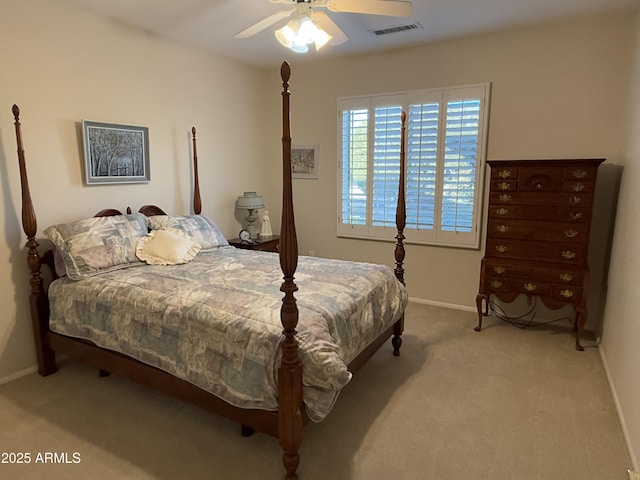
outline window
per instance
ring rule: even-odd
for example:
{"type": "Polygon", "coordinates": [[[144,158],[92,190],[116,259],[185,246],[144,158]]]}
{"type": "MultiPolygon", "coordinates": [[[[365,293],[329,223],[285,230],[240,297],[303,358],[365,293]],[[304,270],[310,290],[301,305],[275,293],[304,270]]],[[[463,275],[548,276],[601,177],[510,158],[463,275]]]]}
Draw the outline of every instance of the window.
{"type": "Polygon", "coordinates": [[[406,195],[407,217],[405,235],[408,242],[474,248],[478,248],[480,235],[480,211],[487,130],[487,108],[490,84],[414,91],[390,95],[339,99],[339,189],[338,236],[389,239],[395,236],[395,217],[400,169],[401,113],[406,111],[406,195]]]}

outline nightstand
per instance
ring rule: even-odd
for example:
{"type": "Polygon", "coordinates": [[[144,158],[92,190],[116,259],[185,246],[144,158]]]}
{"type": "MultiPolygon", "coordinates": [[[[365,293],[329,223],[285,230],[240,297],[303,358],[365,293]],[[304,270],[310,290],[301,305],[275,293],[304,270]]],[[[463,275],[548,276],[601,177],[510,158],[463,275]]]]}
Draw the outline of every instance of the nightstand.
{"type": "Polygon", "coordinates": [[[252,241],[254,243],[248,243],[244,242],[239,238],[230,239],[229,244],[237,248],[252,250],[265,251],[278,253],[279,237],[278,235],[272,235],[270,236],[261,236],[257,239],[252,241]]]}

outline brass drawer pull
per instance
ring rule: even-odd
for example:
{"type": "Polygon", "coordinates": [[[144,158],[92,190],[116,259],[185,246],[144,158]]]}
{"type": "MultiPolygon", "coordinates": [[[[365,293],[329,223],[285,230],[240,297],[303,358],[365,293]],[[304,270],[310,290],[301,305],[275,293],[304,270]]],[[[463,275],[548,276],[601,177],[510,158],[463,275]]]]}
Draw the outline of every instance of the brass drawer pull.
{"type": "Polygon", "coordinates": [[[493,269],[493,271],[497,274],[502,274],[506,272],[506,268],[502,266],[495,266],[493,269]]]}
{"type": "Polygon", "coordinates": [[[578,195],[574,195],[570,197],[569,202],[574,205],[580,204],[582,200],[581,197],[577,196],[578,195]]]}
{"type": "Polygon", "coordinates": [[[577,184],[572,185],[572,190],[576,192],[580,192],[584,190],[585,187],[584,184],[580,183],[575,183],[577,184]]]}
{"type": "Polygon", "coordinates": [[[502,202],[509,202],[513,199],[512,198],[510,195],[506,194],[502,194],[499,196],[499,200],[502,202]]]}
{"type": "Polygon", "coordinates": [[[574,292],[573,291],[568,289],[565,289],[560,291],[560,295],[565,298],[569,298],[573,297],[574,292]]]}
{"type": "Polygon", "coordinates": [[[583,213],[581,212],[573,212],[570,214],[570,218],[573,220],[579,220],[583,218],[583,213]]]}
{"type": "Polygon", "coordinates": [[[527,290],[528,292],[532,292],[536,290],[536,285],[532,283],[527,283],[523,285],[526,291],[527,290]]]}
{"type": "Polygon", "coordinates": [[[506,182],[501,182],[503,183],[498,184],[498,189],[504,191],[512,189],[510,184],[506,182]]]}
{"type": "Polygon", "coordinates": [[[585,170],[573,170],[572,173],[572,175],[574,178],[581,179],[586,177],[587,173],[585,170]]]}
{"type": "Polygon", "coordinates": [[[501,224],[502,225],[497,226],[496,230],[500,233],[506,233],[509,231],[509,227],[501,224]]]}
{"type": "Polygon", "coordinates": [[[579,232],[575,230],[571,229],[568,229],[564,231],[565,236],[569,238],[574,238],[577,236],[579,232]]]}
{"type": "Polygon", "coordinates": [[[511,176],[511,172],[507,170],[503,170],[498,173],[498,175],[499,177],[505,179],[510,177],[511,176]]]}
{"type": "Polygon", "coordinates": [[[508,249],[507,246],[503,245],[500,245],[496,246],[496,251],[500,252],[498,253],[503,253],[507,252],[508,249]]]}
{"type": "Polygon", "coordinates": [[[503,284],[502,283],[501,281],[494,280],[490,282],[491,287],[495,289],[501,288],[503,284]]]}
{"type": "Polygon", "coordinates": [[[500,216],[504,216],[508,215],[509,210],[504,208],[498,208],[500,209],[496,209],[496,214],[500,216]]]}
{"type": "Polygon", "coordinates": [[[569,250],[566,251],[562,251],[562,257],[568,260],[570,260],[576,258],[577,253],[569,250]]]}
{"type": "Polygon", "coordinates": [[[573,275],[569,273],[561,273],[559,276],[560,280],[567,282],[569,282],[573,280],[573,275]]]}

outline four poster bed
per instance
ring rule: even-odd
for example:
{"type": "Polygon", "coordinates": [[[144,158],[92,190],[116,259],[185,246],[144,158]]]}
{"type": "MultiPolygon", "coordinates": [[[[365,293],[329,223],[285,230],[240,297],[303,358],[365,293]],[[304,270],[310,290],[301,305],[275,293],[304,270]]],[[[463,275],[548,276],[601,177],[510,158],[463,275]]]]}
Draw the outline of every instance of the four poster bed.
{"type": "Polygon", "coordinates": [[[136,213],[107,209],[91,218],[47,228],[44,233],[56,247],[40,255],[36,238],[37,224],[28,183],[18,106],[13,105],[22,191],[22,225],[26,235],[31,288],[30,303],[39,373],[44,376],[57,371],[55,354],[65,354],[99,368],[101,376],[112,372],[241,423],[243,435],[257,430],[278,438],[282,448],[286,479],[296,479],[303,425],[309,420],[319,421],[329,412],[340,391],[359,367],[392,336],[393,355],[399,355],[407,295],[404,286],[404,114],[403,122],[395,256],[395,267],[298,256],[292,194],[289,94],[289,66],[285,61],[281,68],[283,87],[283,197],[279,255],[230,247],[213,222],[201,214],[195,127],[193,133],[194,189],[194,215],[171,217],[157,206],[144,206],[136,213]],[[42,264],[50,266],[54,280],[46,287],[40,272],[42,264]],[[160,250],[149,247],[161,239],[160,250]],[[173,247],[167,260],[166,245],[173,247]]]}

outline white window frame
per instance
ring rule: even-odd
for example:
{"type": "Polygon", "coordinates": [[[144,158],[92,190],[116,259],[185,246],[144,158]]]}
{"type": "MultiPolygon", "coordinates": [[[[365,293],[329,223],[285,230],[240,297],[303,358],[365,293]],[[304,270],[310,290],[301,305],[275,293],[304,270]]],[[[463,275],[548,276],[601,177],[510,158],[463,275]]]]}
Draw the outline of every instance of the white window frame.
{"type": "MultiPolygon", "coordinates": [[[[434,228],[430,229],[405,228],[404,233],[408,243],[475,249],[479,248],[481,239],[482,205],[486,157],[491,83],[484,83],[444,88],[424,89],[395,93],[339,98],[337,118],[338,132],[338,189],[337,236],[342,237],[394,241],[396,229],[392,227],[372,226],[373,212],[372,202],[373,194],[374,108],[382,106],[400,106],[407,114],[407,131],[409,126],[409,105],[439,102],[438,143],[436,190],[435,223],[434,228]],[[443,204],[442,192],[444,161],[444,147],[445,135],[441,134],[446,122],[446,109],[449,101],[461,100],[471,98],[480,100],[480,115],[478,129],[478,140],[476,154],[475,179],[472,228],[470,232],[445,231],[440,228],[441,209],[443,204]],[[356,109],[364,109],[368,110],[367,155],[366,221],[364,225],[356,225],[342,222],[343,148],[343,112],[356,109]]],[[[405,136],[406,156],[408,161],[408,143],[405,136]]]]}

